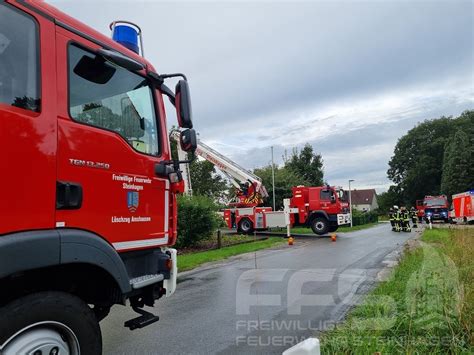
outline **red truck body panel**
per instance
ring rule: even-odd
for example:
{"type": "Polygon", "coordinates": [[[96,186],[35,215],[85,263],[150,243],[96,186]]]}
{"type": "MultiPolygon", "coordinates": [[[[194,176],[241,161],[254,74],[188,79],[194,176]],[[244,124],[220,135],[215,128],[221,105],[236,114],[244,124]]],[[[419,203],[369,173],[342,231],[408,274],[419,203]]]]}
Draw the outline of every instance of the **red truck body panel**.
{"type": "Polygon", "coordinates": [[[467,222],[474,221],[474,190],[473,190],[462,193],[453,195],[452,198],[452,206],[453,208],[451,217],[457,222],[467,222]]]}
{"type": "MultiPolygon", "coordinates": [[[[171,159],[163,98],[159,90],[153,90],[154,109],[158,126],[159,156],[146,155],[137,151],[118,133],[77,122],[72,119],[69,110],[68,48],[72,43],[92,52],[101,48],[98,42],[141,63],[150,71],[155,71],[150,63],[141,57],[105,36],[43,2],[23,2],[7,1],[31,16],[37,22],[39,38],[41,111],[38,113],[0,103],[0,139],[2,143],[0,162],[6,169],[0,176],[0,185],[5,187],[2,192],[0,235],[19,231],[60,228],[76,228],[93,232],[108,241],[119,251],[124,251],[173,245],[176,238],[176,195],[168,180],[156,177],[154,170],[158,162],[171,159]],[[56,184],[61,181],[73,182],[82,185],[83,201],[81,208],[67,210],[56,209],[56,184]],[[131,192],[135,194],[134,204],[130,206],[129,199],[131,192]]],[[[139,73],[145,78],[145,69],[139,73]]]]}
{"type": "Polygon", "coordinates": [[[417,216],[420,217],[424,217],[424,207],[423,200],[417,200],[416,202],[417,216]]]}

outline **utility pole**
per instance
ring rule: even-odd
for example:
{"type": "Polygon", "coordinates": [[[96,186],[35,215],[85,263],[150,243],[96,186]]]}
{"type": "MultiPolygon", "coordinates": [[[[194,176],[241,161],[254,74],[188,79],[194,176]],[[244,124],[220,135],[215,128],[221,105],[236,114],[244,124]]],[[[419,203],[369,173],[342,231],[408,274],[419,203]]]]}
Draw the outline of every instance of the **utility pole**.
{"type": "Polygon", "coordinates": [[[355,182],[353,181],[355,180],[351,179],[347,182],[349,182],[349,202],[350,212],[350,216],[351,222],[350,220],[350,225],[351,229],[353,227],[352,214],[352,209],[351,192],[351,182],[355,182]]]}
{"type": "Polygon", "coordinates": [[[271,156],[272,174],[272,182],[273,200],[273,210],[275,211],[276,206],[275,201],[275,183],[274,166],[274,161],[273,146],[271,146],[271,156]]]}

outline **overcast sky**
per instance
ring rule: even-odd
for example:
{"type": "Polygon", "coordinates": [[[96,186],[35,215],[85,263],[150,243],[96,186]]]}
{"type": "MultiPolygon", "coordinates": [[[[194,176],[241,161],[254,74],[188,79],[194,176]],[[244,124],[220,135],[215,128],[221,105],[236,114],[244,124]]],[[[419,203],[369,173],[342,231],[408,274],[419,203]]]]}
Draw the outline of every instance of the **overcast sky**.
{"type": "MultiPolygon", "coordinates": [[[[347,186],[347,179],[355,179],[355,188],[373,187],[380,191],[389,185],[386,172],[396,141],[419,121],[442,116],[456,116],[465,110],[474,108],[474,18],[473,1],[373,1],[233,1],[172,1],[47,1],[103,33],[109,34],[108,26],[113,20],[124,19],[138,23],[144,32],[145,54],[160,73],[183,72],[188,76],[192,94],[195,126],[203,141],[249,169],[266,165],[270,162],[270,146],[275,146],[275,159],[280,163],[284,154],[309,142],[324,158],[325,179],[331,184],[347,186]]],[[[175,115],[169,111],[168,122],[175,123],[175,115]]]]}

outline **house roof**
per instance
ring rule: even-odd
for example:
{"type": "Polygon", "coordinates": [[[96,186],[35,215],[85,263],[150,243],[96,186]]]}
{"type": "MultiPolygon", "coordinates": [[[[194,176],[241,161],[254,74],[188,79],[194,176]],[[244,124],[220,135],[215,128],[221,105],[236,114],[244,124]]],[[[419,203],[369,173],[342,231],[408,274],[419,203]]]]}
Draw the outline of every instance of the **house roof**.
{"type": "Polygon", "coordinates": [[[365,190],[352,190],[351,193],[351,202],[353,205],[368,204],[372,204],[373,200],[376,196],[376,192],[375,189],[367,189],[365,190]]]}

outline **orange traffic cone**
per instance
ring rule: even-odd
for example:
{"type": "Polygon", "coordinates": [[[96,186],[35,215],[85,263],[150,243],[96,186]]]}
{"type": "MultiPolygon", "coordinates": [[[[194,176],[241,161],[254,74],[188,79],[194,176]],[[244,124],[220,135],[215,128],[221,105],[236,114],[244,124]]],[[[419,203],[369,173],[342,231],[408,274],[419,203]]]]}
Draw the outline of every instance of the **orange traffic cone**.
{"type": "Polygon", "coordinates": [[[332,242],[336,242],[336,234],[331,234],[331,240],[332,242]]]}
{"type": "Polygon", "coordinates": [[[290,246],[294,244],[294,238],[290,236],[288,239],[288,245],[290,245],[290,246]]]}

